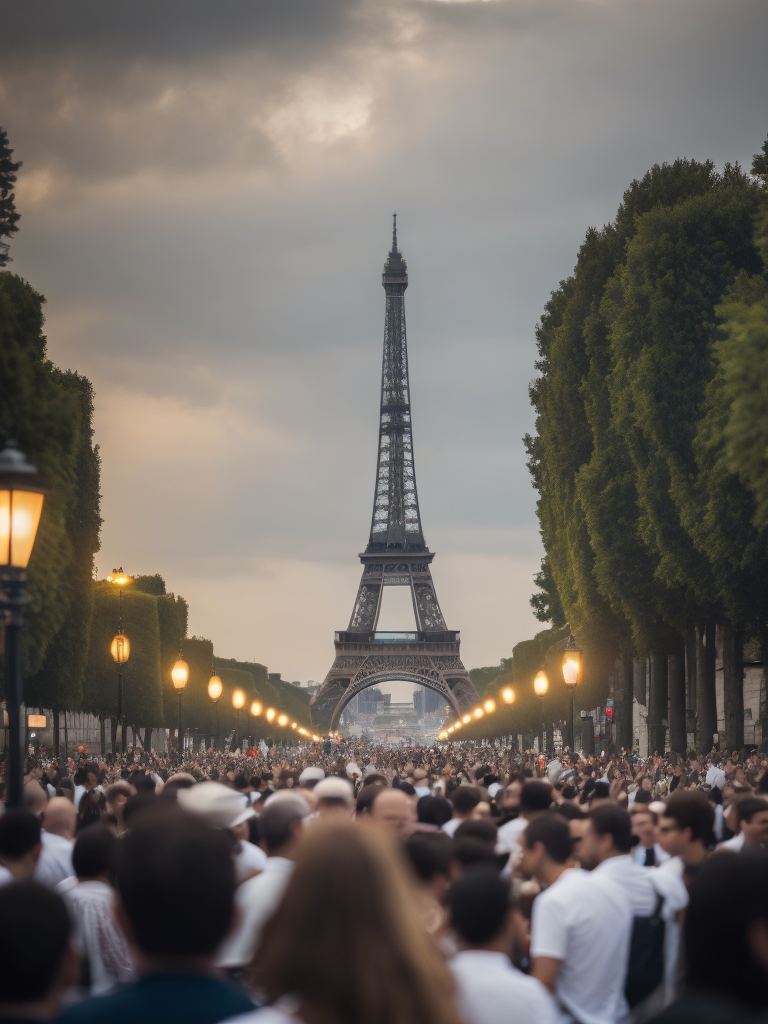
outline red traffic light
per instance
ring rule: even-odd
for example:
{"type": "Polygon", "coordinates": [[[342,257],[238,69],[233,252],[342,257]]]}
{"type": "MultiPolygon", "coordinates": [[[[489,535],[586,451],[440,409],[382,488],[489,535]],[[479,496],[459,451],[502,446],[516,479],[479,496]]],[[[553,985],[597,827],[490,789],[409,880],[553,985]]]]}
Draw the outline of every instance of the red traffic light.
{"type": "Polygon", "coordinates": [[[605,712],[606,719],[612,719],[613,717],[614,711],[613,707],[606,707],[605,712]]]}

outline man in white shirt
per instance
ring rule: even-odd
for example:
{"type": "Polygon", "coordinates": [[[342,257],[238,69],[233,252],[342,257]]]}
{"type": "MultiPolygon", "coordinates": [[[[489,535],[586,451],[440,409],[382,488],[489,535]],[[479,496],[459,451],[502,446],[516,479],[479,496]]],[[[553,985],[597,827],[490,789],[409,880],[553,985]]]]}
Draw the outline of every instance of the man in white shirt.
{"type": "Polygon", "coordinates": [[[552,997],[538,981],[528,977],[514,967],[510,959],[514,929],[509,887],[492,869],[477,869],[466,873],[451,887],[449,902],[450,923],[456,935],[459,952],[454,957],[450,965],[456,981],[459,1013],[465,1024],[497,1024],[508,1019],[513,1006],[515,1024],[556,1024],[556,1011],[552,997]]]}
{"type": "Polygon", "coordinates": [[[650,810],[647,804],[635,804],[631,811],[632,832],[638,841],[631,851],[631,856],[634,863],[644,867],[657,867],[669,858],[668,854],[662,849],[658,842],[658,818],[655,812],[650,810]]]}
{"type": "Polygon", "coordinates": [[[541,817],[549,811],[552,801],[552,785],[542,780],[528,780],[522,785],[519,804],[520,812],[517,818],[500,827],[497,835],[496,852],[510,854],[510,863],[514,863],[520,852],[521,836],[529,823],[541,817]]]}
{"type": "Polygon", "coordinates": [[[737,835],[731,839],[721,843],[716,847],[717,851],[729,850],[733,852],[739,852],[743,849],[748,848],[757,849],[768,846],[768,800],[758,796],[746,796],[737,800],[735,808],[740,830],[737,835]]]}
{"type": "Polygon", "coordinates": [[[73,803],[64,797],[53,797],[48,803],[41,816],[43,828],[41,835],[42,848],[34,876],[35,881],[54,888],[61,882],[75,876],[72,860],[73,844],[77,816],[73,803]]]}
{"type": "Polygon", "coordinates": [[[660,990],[653,993],[655,1009],[675,997],[675,981],[678,975],[679,934],[677,924],[680,913],[688,904],[688,893],[682,880],[671,873],[645,870],[633,861],[630,852],[632,848],[632,822],[628,813],[618,805],[607,803],[593,809],[588,815],[579,846],[579,859],[582,866],[592,873],[592,878],[615,898],[625,900],[633,917],[653,917],[661,900],[660,914],[665,923],[663,971],[660,990]]]}
{"type": "Polygon", "coordinates": [[[721,767],[721,760],[719,754],[714,754],[707,769],[705,780],[706,784],[712,787],[716,787],[722,790],[726,782],[726,775],[724,771],[721,767]]]}
{"type": "Polygon", "coordinates": [[[521,869],[524,875],[537,880],[544,890],[534,900],[531,925],[532,976],[541,982],[555,997],[559,1005],[559,1021],[563,1024],[615,1024],[627,1011],[624,989],[632,923],[632,914],[625,900],[605,886],[597,884],[590,874],[568,866],[573,849],[568,824],[560,815],[548,814],[528,824],[522,839],[521,869]]]}
{"type": "Polygon", "coordinates": [[[473,817],[482,797],[479,787],[471,785],[460,785],[449,798],[453,808],[453,817],[442,826],[442,830],[452,837],[461,823],[473,817]]]}
{"type": "Polygon", "coordinates": [[[428,774],[426,770],[422,768],[416,768],[413,773],[413,783],[417,797],[429,796],[431,792],[430,790],[428,774]]]}
{"type": "Polygon", "coordinates": [[[218,955],[219,965],[228,968],[244,966],[250,962],[260,939],[263,927],[280,902],[293,870],[293,859],[303,831],[303,821],[310,813],[308,805],[301,796],[286,791],[270,798],[259,818],[261,844],[267,855],[267,860],[263,871],[238,887],[235,898],[239,921],[234,931],[223,942],[218,955]]]}

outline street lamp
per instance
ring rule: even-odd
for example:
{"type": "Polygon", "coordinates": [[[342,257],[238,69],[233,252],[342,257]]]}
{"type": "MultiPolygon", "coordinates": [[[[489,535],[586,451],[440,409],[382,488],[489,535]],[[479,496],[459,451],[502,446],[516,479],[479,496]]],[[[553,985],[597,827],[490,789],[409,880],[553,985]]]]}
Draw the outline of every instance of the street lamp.
{"type": "MultiPolygon", "coordinates": [[[[236,726],[235,741],[239,740],[239,711],[243,708],[246,699],[245,694],[241,689],[237,689],[233,692],[232,699],[232,704],[236,711],[236,726]]],[[[237,742],[235,742],[235,749],[237,749],[237,742]]]]}
{"type": "Polygon", "coordinates": [[[118,586],[119,602],[119,626],[117,635],[113,639],[110,648],[111,655],[118,666],[117,713],[117,721],[121,729],[121,751],[124,755],[126,749],[125,724],[123,718],[123,689],[122,666],[128,659],[130,652],[130,644],[123,630],[122,605],[122,597],[123,587],[132,581],[134,577],[127,575],[121,567],[114,570],[107,576],[107,582],[118,586]]]}
{"type": "Polygon", "coordinates": [[[172,669],[171,674],[173,685],[178,694],[178,740],[177,744],[180,757],[183,757],[182,719],[181,706],[181,698],[189,676],[189,667],[182,657],[182,652],[180,648],[179,656],[172,669]]]}
{"type": "Polygon", "coordinates": [[[21,720],[21,707],[23,702],[22,645],[23,606],[25,602],[26,569],[31,555],[40,520],[46,488],[35,467],[29,463],[13,442],[9,442],[0,453],[0,583],[2,587],[0,601],[5,614],[6,698],[7,703],[9,751],[7,781],[8,806],[20,809],[23,805],[24,732],[21,720]]]}
{"type": "Polygon", "coordinates": [[[514,703],[515,699],[515,693],[513,687],[505,687],[501,692],[502,699],[505,704],[510,705],[514,703]]]}
{"type": "Polygon", "coordinates": [[[535,696],[542,701],[542,743],[541,747],[542,753],[546,753],[546,722],[544,704],[549,688],[549,681],[545,670],[542,667],[536,674],[533,684],[535,696]]]}
{"type": "Polygon", "coordinates": [[[214,674],[209,678],[208,689],[208,694],[215,707],[215,713],[216,727],[214,748],[218,747],[219,728],[218,701],[223,691],[223,684],[219,676],[214,674]]]}
{"type": "Polygon", "coordinates": [[[583,669],[582,660],[582,651],[577,647],[575,637],[570,632],[562,660],[562,668],[564,681],[570,692],[569,750],[573,753],[575,741],[574,728],[574,702],[576,686],[581,682],[583,669]]]}

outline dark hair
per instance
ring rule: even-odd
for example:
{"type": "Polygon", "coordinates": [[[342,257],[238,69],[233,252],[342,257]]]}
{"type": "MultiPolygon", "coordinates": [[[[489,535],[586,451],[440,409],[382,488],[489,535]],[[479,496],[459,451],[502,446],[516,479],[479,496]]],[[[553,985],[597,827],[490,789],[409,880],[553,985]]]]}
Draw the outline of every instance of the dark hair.
{"type": "Polygon", "coordinates": [[[460,824],[454,832],[454,837],[456,840],[470,838],[486,844],[494,848],[496,843],[498,834],[496,826],[492,821],[480,819],[468,819],[460,824]]]}
{"type": "MultiPolygon", "coordinates": [[[[750,934],[755,923],[762,922],[768,928],[768,853],[761,850],[747,850],[738,854],[722,853],[707,860],[691,883],[689,891],[690,901],[685,917],[683,946],[687,971],[687,984],[690,988],[728,998],[745,1007],[765,1010],[768,1005],[768,971],[755,955],[750,934]],[[712,925],[715,921],[729,941],[719,945],[717,970],[712,970],[712,925]]],[[[738,1011],[733,1013],[733,1020],[739,1019],[738,1011]]]]}
{"type": "Polygon", "coordinates": [[[508,883],[499,878],[498,873],[485,867],[477,867],[465,872],[452,886],[449,896],[450,921],[454,929],[465,943],[475,946],[483,946],[490,942],[500,931],[510,906],[510,892],[508,883]]]}
{"type": "Polygon", "coordinates": [[[123,810],[123,820],[126,825],[132,825],[135,818],[140,815],[156,806],[156,797],[145,792],[134,794],[127,799],[123,810]]]}
{"type": "Polygon", "coordinates": [[[525,782],[521,790],[520,799],[520,810],[534,812],[548,810],[552,802],[552,787],[547,783],[540,780],[531,780],[525,782]]]}
{"type": "Polygon", "coordinates": [[[362,783],[362,787],[365,788],[371,786],[388,786],[388,781],[386,777],[378,773],[371,773],[363,778],[362,783]]]}
{"type": "Polygon", "coordinates": [[[379,791],[385,787],[378,785],[366,786],[364,785],[359,794],[356,801],[356,815],[365,815],[371,813],[373,804],[379,791]]]}
{"type": "Polygon", "coordinates": [[[144,772],[140,772],[135,772],[130,778],[130,783],[134,786],[138,793],[147,793],[153,796],[155,795],[156,787],[154,780],[144,772]]]}
{"type": "Polygon", "coordinates": [[[233,784],[235,790],[243,790],[247,789],[249,785],[249,781],[247,777],[244,773],[239,773],[234,777],[233,784]]]}
{"type": "Polygon", "coordinates": [[[230,834],[225,830],[214,829],[200,819],[167,805],[153,807],[140,816],[131,831],[118,844],[116,862],[117,888],[139,948],[148,955],[202,956],[214,953],[230,927],[236,882],[230,834]]]}
{"type": "Polygon", "coordinates": [[[736,802],[736,810],[739,821],[741,822],[745,821],[750,822],[753,815],[762,811],[768,810],[768,801],[761,797],[746,797],[736,802]]]}
{"type": "Polygon", "coordinates": [[[455,840],[450,858],[457,862],[465,869],[481,865],[494,870],[498,873],[505,867],[509,858],[508,853],[496,854],[493,848],[487,843],[471,837],[455,840]]]}
{"type": "Polygon", "coordinates": [[[615,849],[622,853],[629,853],[633,845],[631,818],[628,812],[622,808],[613,804],[603,804],[589,811],[587,818],[591,823],[596,835],[611,835],[615,849]]]}
{"type": "Polygon", "coordinates": [[[568,803],[556,804],[553,809],[553,813],[557,814],[567,820],[581,820],[587,816],[580,806],[568,803]]]}
{"type": "Polygon", "coordinates": [[[699,840],[708,845],[713,841],[714,813],[714,808],[704,793],[698,790],[686,790],[677,792],[670,797],[666,803],[664,816],[674,819],[681,829],[690,828],[692,840],[699,840]]]}
{"type": "Polygon", "coordinates": [[[4,922],[0,930],[0,1004],[31,1003],[38,1002],[48,995],[55,980],[69,941],[70,923],[68,912],[62,898],[50,889],[32,881],[8,884],[0,889],[0,921],[4,922]]]}
{"type": "Polygon", "coordinates": [[[31,810],[10,808],[0,818],[0,857],[6,857],[12,860],[18,860],[35,848],[41,841],[41,826],[39,818],[31,810]]]}
{"type": "Polygon", "coordinates": [[[395,788],[397,788],[406,795],[411,796],[415,796],[416,792],[415,787],[410,783],[406,781],[400,780],[395,788]]]}
{"type": "Polygon", "coordinates": [[[564,800],[572,800],[576,798],[578,794],[576,788],[571,784],[563,786],[562,791],[562,795],[564,800]]]}
{"type": "Polygon", "coordinates": [[[638,789],[635,794],[635,800],[633,806],[653,803],[653,797],[652,793],[642,789],[638,789]]]}
{"type": "Polygon", "coordinates": [[[482,798],[480,788],[470,785],[460,785],[451,795],[450,800],[455,811],[459,814],[468,814],[480,803],[482,798]]]}
{"type": "Polygon", "coordinates": [[[610,786],[608,782],[600,780],[596,782],[591,794],[592,800],[597,800],[608,799],[610,796],[610,786]]]}
{"type": "Polygon", "coordinates": [[[450,802],[443,797],[437,796],[423,796],[418,800],[417,807],[417,811],[418,821],[425,824],[431,824],[440,827],[452,818],[452,808],[450,802]]]}
{"type": "Polygon", "coordinates": [[[436,833],[414,833],[403,844],[406,857],[420,881],[429,882],[439,875],[448,875],[450,859],[452,848],[452,841],[444,832],[436,833]]]}
{"type": "Polygon", "coordinates": [[[530,851],[538,841],[543,844],[548,857],[557,864],[565,864],[571,854],[573,845],[567,821],[561,816],[554,813],[550,813],[530,823],[522,833],[525,846],[530,851]]]}
{"type": "Polygon", "coordinates": [[[297,795],[296,798],[271,799],[262,812],[259,819],[259,827],[261,838],[266,845],[270,855],[276,853],[288,843],[294,831],[294,824],[308,815],[309,811],[308,807],[302,798],[297,795]]]}
{"type": "Polygon", "coordinates": [[[73,869],[78,878],[100,876],[106,874],[111,868],[118,840],[114,832],[108,827],[104,825],[96,825],[80,832],[75,842],[72,852],[73,869]]]}

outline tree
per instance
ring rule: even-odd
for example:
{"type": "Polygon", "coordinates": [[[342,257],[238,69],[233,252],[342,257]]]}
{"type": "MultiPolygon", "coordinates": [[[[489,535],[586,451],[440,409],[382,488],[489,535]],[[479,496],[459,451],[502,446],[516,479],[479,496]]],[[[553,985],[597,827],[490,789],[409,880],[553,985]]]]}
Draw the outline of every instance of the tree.
{"type": "Polygon", "coordinates": [[[21,166],[21,161],[15,162],[11,159],[13,152],[8,143],[7,133],[0,125],[0,267],[5,267],[10,260],[9,254],[9,244],[1,239],[11,237],[18,229],[18,221],[20,217],[15,208],[15,195],[13,190],[17,179],[16,173],[21,166]]]}

